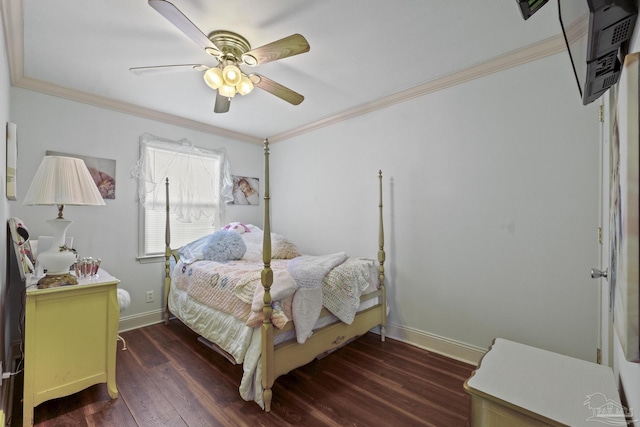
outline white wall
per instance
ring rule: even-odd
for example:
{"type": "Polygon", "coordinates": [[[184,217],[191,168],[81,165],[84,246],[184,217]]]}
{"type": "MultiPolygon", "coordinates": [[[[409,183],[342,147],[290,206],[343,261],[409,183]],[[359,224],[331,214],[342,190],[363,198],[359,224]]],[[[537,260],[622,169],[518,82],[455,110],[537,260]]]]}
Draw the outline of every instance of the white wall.
{"type": "MultiPolygon", "coordinates": [[[[375,257],[377,249],[377,170],[384,170],[387,271],[391,309],[390,330],[399,338],[424,335],[482,351],[498,336],[594,361],[597,331],[597,287],[588,276],[589,268],[599,265],[595,234],[598,224],[598,130],[596,103],[582,107],[565,55],[558,55],[363,116],[271,146],[272,200],[273,229],[295,240],[304,252],[317,253],[346,250],[352,255],[375,257]]],[[[137,210],[134,185],[128,174],[138,155],[138,137],[143,131],[174,139],[187,137],[195,143],[213,148],[227,146],[234,174],[262,176],[262,148],[15,88],[11,92],[11,120],[18,124],[20,146],[18,196],[23,197],[31,177],[47,149],[117,159],[117,198],[98,208],[66,207],[65,212],[74,222],[69,231],[81,252],[103,257],[105,267],[122,280],[122,287],[130,291],[135,302],[123,317],[132,318],[161,310],[161,303],[142,303],[145,290],[161,291],[162,265],[136,263],[137,210]]],[[[624,362],[616,352],[615,363],[631,407],[640,412],[640,366],[624,362]]],[[[33,235],[49,233],[44,222],[54,214],[50,207],[26,207],[14,201],[8,205],[12,214],[26,220],[33,235]]],[[[6,57],[0,55],[0,120],[9,121],[6,57]]],[[[261,209],[253,207],[233,207],[227,219],[261,223],[261,209]]],[[[6,220],[8,204],[3,197],[2,210],[6,220]]],[[[637,36],[633,50],[640,50],[637,36]]]]}
{"type": "MultiPolygon", "coordinates": [[[[11,88],[11,115],[18,128],[20,153],[18,163],[18,202],[10,202],[11,215],[24,219],[32,236],[51,234],[45,221],[56,216],[56,208],[48,206],[23,206],[22,202],[33,175],[47,150],[112,159],[116,160],[116,199],[106,201],[106,206],[96,207],[65,206],[65,218],[74,221],[66,234],[74,237],[74,246],[81,256],[101,257],[103,267],[121,280],[121,287],[131,294],[132,304],[122,315],[136,325],[135,317],[143,316],[140,322],[146,323],[150,311],[154,313],[150,318],[159,320],[162,303],[164,266],[160,263],[142,264],[136,261],[138,238],[138,205],[136,201],[136,183],[130,176],[130,171],[139,156],[139,136],[145,132],[175,140],[186,138],[198,146],[209,148],[226,148],[231,167],[231,174],[262,177],[262,149],[260,145],[235,141],[203,133],[17,88],[11,88]],[[152,303],[145,303],[144,295],[147,290],[155,290],[156,300],[152,303]]],[[[255,206],[229,206],[226,215],[227,219],[262,224],[262,210],[255,206]]]]}
{"type": "MultiPolygon", "coordinates": [[[[9,103],[10,83],[9,70],[4,38],[3,23],[0,18],[0,50],[0,141],[4,141],[1,147],[6,147],[6,124],[10,119],[9,103]]],[[[8,354],[10,338],[8,316],[6,308],[7,282],[7,274],[0,274],[0,311],[2,315],[0,319],[0,359],[5,367],[8,354]]],[[[6,149],[0,149],[0,189],[0,210],[4,226],[0,226],[0,238],[2,242],[7,242],[7,221],[10,216],[8,202],[6,198],[6,149]]],[[[0,246],[0,271],[7,272],[7,263],[8,259],[7,244],[3,243],[0,246]]]]}
{"type": "Polygon", "coordinates": [[[598,322],[597,288],[588,275],[591,267],[599,264],[596,231],[598,226],[599,150],[597,105],[582,106],[567,56],[557,55],[306,134],[271,147],[273,225],[308,252],[329,252],[345,249],[352,255],[375,257],[377,248],[377,170],[382,169],[384,174],[387,268],[389,282],[390,332],[401,337],[424,335],[447,340],[476,349],[486,349],[495,337],[511,339],[588,360],[595,360],[598,322]]]}

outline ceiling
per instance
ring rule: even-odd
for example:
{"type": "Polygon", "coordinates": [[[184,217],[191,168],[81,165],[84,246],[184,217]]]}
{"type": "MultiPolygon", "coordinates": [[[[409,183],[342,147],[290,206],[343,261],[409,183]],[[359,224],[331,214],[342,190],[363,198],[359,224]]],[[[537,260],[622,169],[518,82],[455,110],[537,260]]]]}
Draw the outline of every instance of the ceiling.
{"type": "Polygon", "coordinates": [[[254,48],[296,33],[302,34],[311,45],[310,52],[251,68],[243,67],[244,72],[255,71],[303,95],[305,99],[299,106],[294,106],[258,88],[246,96],[235,95],[228,113],[213,114],[216,93],[205,85],[200,71],[187,71],[137,75],[129,71],[130,67],[199,63],[214,67],[217,62],[143,0],[3,0],[3,16],[13,85],[248,141],[260,142],[267,136],[273,141],[286,139],[303,132],[531,60],[560,51],[564,48],[555,4],[551,2],[528,20],[523,20],[516,0],[320,0],[312,1],[276,0],[171,0],[205,35],[214,30],[231,30],[244,36],[254,48]]]}

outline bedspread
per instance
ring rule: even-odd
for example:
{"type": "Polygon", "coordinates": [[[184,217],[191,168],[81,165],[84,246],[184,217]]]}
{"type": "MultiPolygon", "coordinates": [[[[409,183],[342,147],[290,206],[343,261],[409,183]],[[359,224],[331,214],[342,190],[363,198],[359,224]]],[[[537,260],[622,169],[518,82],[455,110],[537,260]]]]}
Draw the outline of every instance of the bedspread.
{"type": "Polygon", "coordinates": [[[200,261],[189,264],[185,264],[180,261],[175,267],[172,282],[175,287],[184,291],[195,301],[218,310],[232,315],[238,319],[247,322],[251,313],[250,306],[236,296],[234,291],[235,287],[252,280],[256,272],[259,276],[262,267],[260,263],[233,261],[222,263],[214,261],[200,261]]]}
{"type": "MultiPolygon", "coordinates": [[[[351,323],[359,304],[360,295],[375,282],[374,261],[369,259],[347,258],[346,253],[318,256],[302,256],[289,260],[272,260],[271,266],[274,280],[270,290],[272,302],[272,323],[281,330],[291,319],[295,323],[298,343],[304,343],[312,333],[312,329],[318,318],[323,305],[345,323],[351,323]]],[[[189,298],[202,304],[233,316],[251,327],[261,326],[263,319],[263,305],[264,289],[261,283],[261,273],[264,267],[261,262],[239,261],[216,262],[204,260],[187,264],[180,261],[174,268],[172,282],[176,288],[186,292],[189,298]]]]}
{"type": "MultiPolygon", "coordinates": [[[[261,284],[261,272],[264,267],[261,262],[233,261],[223,262],[199,261],[189,264],[178,262],[173,270],[172,281],[169,302],[171,310],[188,325],[232,355],[237,363],[243,363],[243,376],[240,386],[240,394],[246,400],[254,400],[263,408],[261,377],[261,331],[256,326],[262,324],[263,313],[262,309],[264,290],[261,284]],[[207,306],[236,320],[217,320],[213,323],[202,310],[207,306]]],[[[357,311],[366,307],[360,303],[360,295],[378,289],[377,267],[372,259],[348,258],[342,253],[319,257],[307,256],[286,260],[272,260],[271,267],[275,278],[270,291],[273,302],[272,324],[281,328],[290,318],[294,319],[296,339],[303,342],[313,333],[303,326],[303,335],[299,333],[301,318],[306,313],[296,313],[292,308],[295,298],[313,299],[313,303],[323,305],[336,317],[319,319],[313,308],[313,317],[303,321],[317,328],[338,319],[351,324],[357,311]]],[[[369,300],[370,305],[376,300],[369,300]]]]}

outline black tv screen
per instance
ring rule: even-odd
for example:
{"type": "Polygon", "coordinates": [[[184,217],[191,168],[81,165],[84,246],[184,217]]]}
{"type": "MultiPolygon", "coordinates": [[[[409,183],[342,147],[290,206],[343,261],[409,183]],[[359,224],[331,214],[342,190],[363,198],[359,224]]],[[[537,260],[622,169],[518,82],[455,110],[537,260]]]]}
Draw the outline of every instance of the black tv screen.
{"type": "Polygon", "coordinates": [[[526,20],[539,10],[543,6],[549,1],[547,0],[518,0],[518,2],[523,18],[526,20]]]}
{"type": "Polygon", "coordinates": [[[559,19],[564,35],[579,91],[583,104],[587,105],[601,96],[608,88],[617,83],[620,73],[624,54],[620,48],[632,35],[637,15],[637,11],[633,0],[558,0],[559,19]]]}

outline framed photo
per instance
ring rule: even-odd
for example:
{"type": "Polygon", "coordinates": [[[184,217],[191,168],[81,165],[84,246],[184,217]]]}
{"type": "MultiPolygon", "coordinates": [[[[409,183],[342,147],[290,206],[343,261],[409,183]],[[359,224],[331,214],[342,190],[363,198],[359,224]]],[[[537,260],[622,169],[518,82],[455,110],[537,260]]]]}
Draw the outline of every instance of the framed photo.
{"type": "Polygon", "coordinates": [[[229,203],[235,205],[259,205],[260,201],[259,190],[259,178],[232,175],[233,183],[233,202],[229,203]]]}
{"type": "Polygon", "coordinates": [[[105,199],[115,199],[116,181],[115,177],[116,171],[116,160],[87,156],[51,151],[47,150],[46,154],[48,155],[72,157],[82,159],[85,163],[95,182],[104,200],[105,199]]]}
{"type": "Polygon", "coordinates": [[[16,184],[17,176],[17,124],[8,122],[6,126],[6,196],[8,200],[17,200],[17,188],[16,184]]]}

